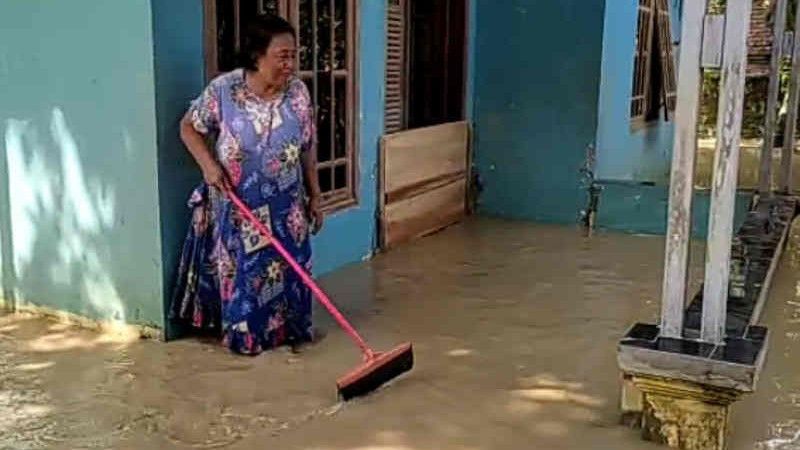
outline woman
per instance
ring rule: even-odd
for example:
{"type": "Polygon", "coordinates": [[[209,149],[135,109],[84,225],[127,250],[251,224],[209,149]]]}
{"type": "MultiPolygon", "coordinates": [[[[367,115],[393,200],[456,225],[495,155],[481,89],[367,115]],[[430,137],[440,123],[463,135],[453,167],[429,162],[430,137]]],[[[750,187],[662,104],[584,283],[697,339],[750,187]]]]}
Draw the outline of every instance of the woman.
{"type": "Polygon", "coordinates": [[[324,219],[320,209],[320,193],[315,166],[315,129],[309,93],[304,83],[294,76],[296,53],[295,32],[289,23],[278,17],[261,17],[249,27],[243,45],[243,67],[217,77],[192,104],[181,122],[180,136],[202,171],[206,183],[194,191],[189,203],[194,215],[183,249],[172,316],[205,330],[221,330],[224,344],[233,352],[254,355],[268,349],[287,344],[294,348],[312,341],[310,291],[281,257],[224,196],[223,188],[232,188],[301,265],[311,272],[310,226],[318,233],[324,219]],[[214,153],[206,144],[206,137],[216,137],[214,153]]]}

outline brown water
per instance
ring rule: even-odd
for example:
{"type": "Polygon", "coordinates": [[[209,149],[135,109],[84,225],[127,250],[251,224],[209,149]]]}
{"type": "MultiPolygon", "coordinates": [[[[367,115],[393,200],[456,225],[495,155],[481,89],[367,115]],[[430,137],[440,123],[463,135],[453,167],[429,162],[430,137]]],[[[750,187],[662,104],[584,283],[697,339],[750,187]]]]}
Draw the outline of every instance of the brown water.
{"type": "MultiPolygon", "coordinates": [[[[192,339],[166,344],[77,330],[38,319],[0,317],[0,449],[144,449],[265,448],[335,450],[634,449],[663,448],[640,441],[637,432],[618,425],[618,385],[615,346],[622,333],[636,320],[654,320],[658,307],[663,248],[662,238],[602,234],[586,240],[574,229],[485,220],[477,220],[379,257],[371,263],[343,270],[324,280],[323,285],[376,347],[386,349],[406,339],[415,343],[416,369],[369,397],[342,405],[336,401],[334,380],[360,361],[352,345],[320,310],[317,321],[329,332],[326,339],[299,356],[280,350],[252,358],[235,356],[213,344],[192,339]]],[[[800,449],[800,439],[790,442],[799,428],[800,384],[796,354],[800,348],[800,278],[790,260],[781,270],[766,314],[773,333],[770,360],[759,392],[735,406],[734,449],[800,449]]],[[[699,260],[693,266],[693,279],[699,278],[699,260]]]]}

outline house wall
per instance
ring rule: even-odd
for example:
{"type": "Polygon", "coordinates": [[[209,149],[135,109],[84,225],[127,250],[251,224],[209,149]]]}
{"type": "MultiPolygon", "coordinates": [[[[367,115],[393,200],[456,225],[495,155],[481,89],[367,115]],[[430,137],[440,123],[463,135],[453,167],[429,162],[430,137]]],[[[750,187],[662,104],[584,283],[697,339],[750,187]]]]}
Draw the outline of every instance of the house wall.
{"type": "MultiPolygon", "coordinates": [[[[633,130],[630,125],[630,107],[638,11],[637,2],[608,0],[605,12],[596,147],[596,177],[603,188],[600,197],[596,224],[601,228],[638,233],[665,234],[674,128],[672,121],[658,120],[641,129],[633,130]]],[[[707,232],[709,192],[695,192],[692,231],[695,237],[704,238],[707,232]]],[[[673,44],[680,43],[682,0],[671,0],[673,44]]],[[[738,226],[750,202],[750,194],[743,192],[737,196],[735,221],[738,226]]],[[[673,47],[676,59],[680,50],[673,47]]]]}
{"type": "MultiPolygon", "coordinates": [[[[15,42],[15,46],[0,46],[0,122],[4,157],[0,166],[0,210],[2,279],[4,298],[15,292],[21,300],[98,319],[114,319],[161,326],[188,220],[185,202],[192,187],[200,180],[197,169],[178,138],[177,127],[180,116],[205,83],[203,45],[202,0],[131,0],[124,3],[77,0],[69,3],[16,2],[5,6],[0,21],[0,42],[15,42]]],[[[358,205],[329,215],[322,233],[313,239],[316,276],[371,256],[376,246],[377,172],[379,139],[383,133],[384,73],[373,68],[385,66],[385,2],[359,1],[358,146],[358,205]]]]}
{"type": "Polygon", "coordinates": [[[20,303],[29,303],[100,319],[118,319],[136,323],[161,325],[162,313],[162,269],[158,212],[155,103],[150,0],[103,1],[75,0],[64,2],[29,0],[3,2],[0,22],[0,138],[3,160],[0,191],[5,193],[0,205],[4,292],[14,291],[20,303]]]}
{"type": "Polygon", "coordinates": [[[357,262],[370,257],[377,244],[376,237],[377,185],[379,140],[383,133],[383,118],[385,91],[385,80],[383,68],[385,64],[386,1],[360,0],[358,41],[359,49],[358,99],[356,116],[357,120],[358,184],[359,205],[335,213],[327,217],[323,230],[312,240],[315,262],[314,275],[322,275],[349,263],[357,262]]]}
{"type": "MultiPolygon", "coordinates": [[[[159,206],[160,214],[162,275],[164,280],[162,291],[164,308],[168,307],[171,297],[181,249],[190,218],[187,203],[189,193],[203,179],[194,161],[181,141],[179,135],[179,122],[191,100],[200,93],[205,85],[203,0],[151,0],[154,49],[155,96],[157,117],[159,206]]],[[[167,338],[175,336],[180,331],[170,329],[168,321],[167,338]]]]}
{"type": "MultiPolygon", "coordinates": [[[[663,117],[642,129],[635,130],[630,127],[630,109],[638,13],[638,2],[609,0],[605,11],[600,88],[596,145],[597,156],[596,177],[603,180],[648,182],[663,185],[668,184],[671,159],[671,150],[673,135],[673,123],[665,121],[663,117]]],[[[673,42],[678,42],[680,37],[680,20],[681,0],[670,0],[672,6],[673,42]]]]}
{"type": "Polygon", "coordinates": [[[476,16],[474,109],[476,165],[480,172],[484,189],[479,202],[479,211],[485,214],[553,222],[575,222],[586,203],[586,193],[581,185],[579,170],[584,163],[586,148],[596,140],[604,10],[605,0],[497,0],[490,2],[476,2],[476,16]]]}

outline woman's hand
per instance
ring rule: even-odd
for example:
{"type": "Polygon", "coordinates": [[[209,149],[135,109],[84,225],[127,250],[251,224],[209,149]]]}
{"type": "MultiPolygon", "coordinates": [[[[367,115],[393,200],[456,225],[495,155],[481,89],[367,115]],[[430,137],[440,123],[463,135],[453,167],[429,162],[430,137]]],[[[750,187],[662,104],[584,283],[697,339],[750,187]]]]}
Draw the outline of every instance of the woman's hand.
{"type": "Polygon", "coordinates": [[[203,176],[207,184],[223,191],[230,190],[230,184],[223,168],[218,162],[212,161],[205,165],[202,170],[203,176]]]}
{"type": "Polygon", "coordinates": [[[324,221],[324,215],[322,212],[320,205],[320,198],[317,196],[313,196],[309,199],[308,206],[308,215],[313,225],[312,232],[315,236],[321,229],[324,221]]]}

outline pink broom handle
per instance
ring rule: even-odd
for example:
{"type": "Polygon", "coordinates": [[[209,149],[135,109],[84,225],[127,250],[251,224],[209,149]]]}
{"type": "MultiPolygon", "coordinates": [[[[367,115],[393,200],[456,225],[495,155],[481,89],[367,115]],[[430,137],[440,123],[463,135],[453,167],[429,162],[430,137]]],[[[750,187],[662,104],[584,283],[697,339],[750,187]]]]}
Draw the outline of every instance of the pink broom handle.
{"type": "Polygon", "coordinates": [[[375,352],[370,348],[359,334],[336,308],[328,297],[317,285],[314,281],[279,242],[278,239],[273,238],[266,226],[257,219],[249,209],[232,191],[228,190],[226,193],[232,201],[252,224],[264,235],[301,278],[305,285],[310,288],[317,298],[326,308],[337,321],[343,329],[347,332],[360,348],[366,358],[372,358],[375,352]]]}

